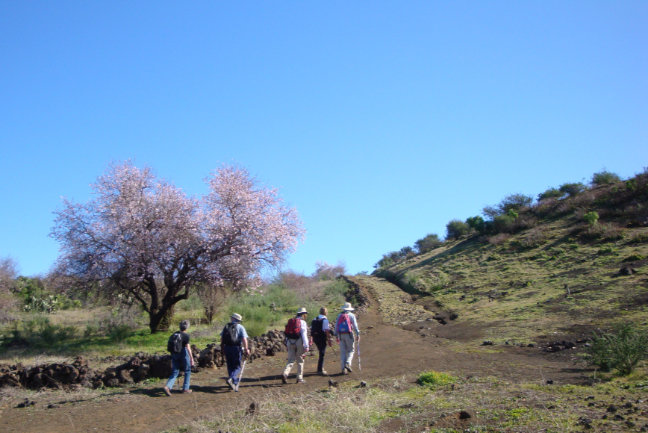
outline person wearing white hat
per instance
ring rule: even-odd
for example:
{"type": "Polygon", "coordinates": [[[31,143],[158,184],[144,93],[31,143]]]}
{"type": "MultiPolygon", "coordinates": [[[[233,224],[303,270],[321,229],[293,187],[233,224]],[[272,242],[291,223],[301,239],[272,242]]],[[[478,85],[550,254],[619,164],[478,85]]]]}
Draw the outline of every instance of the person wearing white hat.
{"type": "Polygon", "coordinates": [[[337,316],[335,329],[336,335],[336,339],[340,346],[341,370],[341,374],[347,374],[352,371],[352,361],[355,349],[355,341],[360,339],[360,331],[358,327],[356,316],[351,312],[355,310],[348,301],[341,308],[341,313],[337,316]]]}
{"type": "Polygon", "coordinates": [[[282,382],[286,384],[289,375],[296,360],[297,363],[297,383],[304,383],[303,375],[305,354],[310,350],[309,343],[306,319],[307,315],[307,310],[303,307],[298,310],[295,317],[290,319],[285,328],[285,334],[286,338],[285,343],[287,347],[288,356],[287,363],[282,374],[282,382]]]}
{"type": "Polygon", "coordinates": [[[242,316],[236,312],[231,315],[231,322],[224,327],[221,333],[221,353],[224,353],[226,361],[228,373],[228,378],[226,381],[232,390],[237,391],[242,367],[242,359],[243,353],[249,356],[250,352],[248,346],[248,335],[244,326],[240,323],[242,320],[242,316]]]}

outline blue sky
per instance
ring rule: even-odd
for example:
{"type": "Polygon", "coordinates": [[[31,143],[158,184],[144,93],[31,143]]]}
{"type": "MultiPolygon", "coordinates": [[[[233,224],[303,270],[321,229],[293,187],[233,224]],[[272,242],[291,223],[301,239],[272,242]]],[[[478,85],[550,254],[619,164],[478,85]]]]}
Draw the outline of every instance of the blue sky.
{"type": "Polygon", "coordinates": [[[648,2],[610,1],[366,2],[332,1],[325,2],[19,1],[0,0],[0,184],[3,206],[0,216],[0,257],[13,257],[23,275],[46,274],[58,255],[58,245],[48,236],[62,196],[81,202],[89,199],[90,185],[114,161],[133,160],[137,166],[148,166],[192,195],[205,193],[204,177],[224,163],[244,166],[264,184],[278,188],[283,199],[298,210],[307,231],[306,239],[285,266],[310,275],[317,261],[343,262],[350,273],[370,271],[383,254],[410,245],[430,232],[444,236],[447,221],[474,216],[513,192],[533,195],[566,182],[589,181],[593,173],[606,169],[627,178],[648,167],[648,2]]]}

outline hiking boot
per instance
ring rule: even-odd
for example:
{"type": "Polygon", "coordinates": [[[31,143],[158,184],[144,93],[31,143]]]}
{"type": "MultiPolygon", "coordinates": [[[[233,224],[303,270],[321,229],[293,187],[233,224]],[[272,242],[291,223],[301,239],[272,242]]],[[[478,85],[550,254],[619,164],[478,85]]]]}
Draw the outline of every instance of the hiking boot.
{"type": "Polygon", "coordinates": [[[345,367],[346,371],[347,369],[350,374],[352,372],[352,368],[351,368],[350,364],[346,364],[345,367]]]}
{"type": "Polygon", "coordinates": [[[288,379],[287,375],[283,374],[282,375],[282,382],[283,384],[287,384],[288,383],[288,379]]]}
{"type": "Polygon", "coordinates": [[[302,378],[298,378],[296,381],[297,384],[301,384],[305,383],[304,379],[302,378]]]}
{"type": "Polygon", "coordinates": [[[186,394],[191,393],[192,393],[192,390],[190,389],[186,389],[188,390],[183,390],[183,393],[188,393],[186,394]]]}
{"type": "Polygon", "coordinates": [[[226,381],[229,386],[232,389],[230,390],[235,390],[235,386],[232,379],[230,378],[229,377],[226,381]]]}
{"type": "Polygon", "coordinates": [[[164,391],[167,396],[171,396],[171,392],[169,388],[166,386],[165,385],[163,389],[164,391]]]}

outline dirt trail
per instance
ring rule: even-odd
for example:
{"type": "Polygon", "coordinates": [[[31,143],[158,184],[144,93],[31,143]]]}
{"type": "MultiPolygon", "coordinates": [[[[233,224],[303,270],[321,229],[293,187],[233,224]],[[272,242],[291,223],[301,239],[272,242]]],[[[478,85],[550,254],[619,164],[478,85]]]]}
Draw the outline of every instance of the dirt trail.
{"type": "MultiPolygon", "coordinates": [[[[328,387],[328,378],[315,375],[317,357],[311,356],[306,359],[306,384],[296,385],[293,380],[287,385],[282,385],[279,375],[285,363],[285,352],[275,357],[269,357],[247,364],[244,379],[238,393],[231,392],[224,382],[223,370],[204,370],[192,376],[192,394],[175,394],[170,398],[164,395],[159,384],[128,389],[117,389],[109,396],[83,398],[83,393],[70,394],[71,398],[54,400],[45,393],[35,396],[35,405],[25,408],[16,408],[17,402],[8,399],[0,410],[0,432],[66,432],[157,432],[211,416],[229,408],[245,408],[253,401],[260,401],[275,393],[299,393],[328,387]]],[[[362,337],[360,342],[362,371],[358,369],[356,359],[354,372],[347,376],[340,376],[339,350],[328,349],[325,368],[339,382],[364,380],[370,384],[373,379],[400,376],[432,369],[462,376],[495,376],[510,380],[521,378],[542,383],[549,377],[556,383],[573,383],[582,381],[582,372],[566,361],[546,355],[535,348],[505,347],[497,352],[488,347],[470,346],[467,351],[457,340],[436,337],[447,332],[436,321],[423,319],[418,315],[407,320],[407,306],[398,304],[409,304],[407,297],[387,296],[380,289],[393,291],[393,287],[376,284],[377,279],[362,277],[353,280],[369,298],[369,307],[358,316],[362,337]],[[399,311],[407,325],[402,328],[384,322],[381,311],[399,311]],[[381,309],[376,299],[382,299],[383,304],[381,309]],[[384,302],[394,302],[391,306],[384,302]]],[[[463,329],[461,324],[452,324],[452,334],[460,337],[463,329]]],[[[389,323],[398,322],[393,315],[387,314],[389,323]]],[[[465,328],[468,333],[474,333],[475,329],[465,328]]]]}

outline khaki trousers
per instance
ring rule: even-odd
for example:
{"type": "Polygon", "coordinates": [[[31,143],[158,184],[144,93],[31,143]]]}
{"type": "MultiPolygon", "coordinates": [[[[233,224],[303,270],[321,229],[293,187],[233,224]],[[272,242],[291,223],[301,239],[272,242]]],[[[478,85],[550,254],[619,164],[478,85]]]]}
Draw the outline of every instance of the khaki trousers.
{"type": "Polygon", "coordinates": [[[302,355],[305,351],[304,350],[302,338],[296,339],[298,340],[287,339],[287,346],[288,358],[287,363],[283,372],[283,375],[288,376],[290,373],[295,362],[297,362],[297,379],[303,379],[304,361],[302,355]]]}

